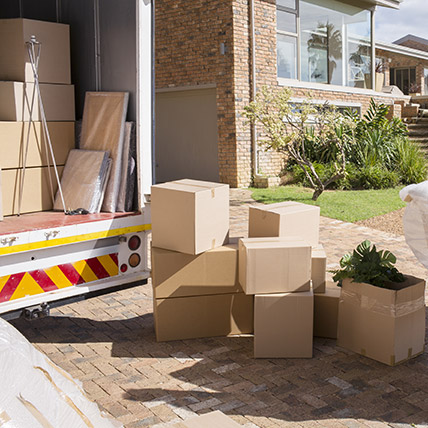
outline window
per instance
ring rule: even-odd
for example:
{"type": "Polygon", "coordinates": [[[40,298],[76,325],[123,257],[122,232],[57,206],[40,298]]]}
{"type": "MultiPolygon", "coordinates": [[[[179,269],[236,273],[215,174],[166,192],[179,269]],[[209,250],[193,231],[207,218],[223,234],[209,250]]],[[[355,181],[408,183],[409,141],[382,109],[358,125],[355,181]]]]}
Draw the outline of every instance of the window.
{"type": "Polygon", "coordinates": [[[424,86],[423,95],[428,95],[428,69],[426,68],[424,68],[424,86]]]}
{"type": "Polygon", "coordinates": [[[278,76],[283,78],[296,79],[297,77],[297,42],[298,38],[297,21],[297,15],[296,0],[277,0],[277,58],[278,76]]]}
{"type": "Polygon", "coordinates": [[[418,86],[416,82],[416,68],[390,68],[390,84],[396,86],[406,95],[412,92],[420,92],[420,88],[418,86]]]}
{"type": "Polygon", "coordinates": [[[370,11],[334,0],[277,0],[277,27],[278,77],[295,78],[304,81],[366,88],[371,87],[371,26],[370,11]]]}

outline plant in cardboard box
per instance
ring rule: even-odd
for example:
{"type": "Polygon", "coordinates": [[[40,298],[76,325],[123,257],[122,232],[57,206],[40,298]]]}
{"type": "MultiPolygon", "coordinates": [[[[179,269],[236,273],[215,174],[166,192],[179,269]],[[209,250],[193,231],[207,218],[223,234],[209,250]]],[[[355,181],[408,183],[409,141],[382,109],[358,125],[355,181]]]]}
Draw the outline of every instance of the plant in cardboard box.
{"type": "Polygon", "coordinates": [[[334,271],[333,280],[342,285],[343,278],[351,278],[354,282],[371,284],[375,286],[387,288],[392,283],[400,283],[405,280],[404,276],[395,268],[396,258],[390,251],[386,250],[377,251],[376,246],[372,246],[370,241],[365,240],[351,253],[345,254],[340,261],[340,265],[341,269],[334,271]]]}
{"type": "Polygon", "coordinates": [[[333,278],[342,287],[339,305],[338,328],[338,345],[342,347],[389,365],[393,366],[423,352],[425,333],[425,305],[424,301],[425,287],[425,281],[409,275],[404,275],[395,268],[396,258],[389,250],[379,251],[368,241],[364,241],[350,254],[346,254],[340,261],[341,269],[335,270],[333,278]]]}

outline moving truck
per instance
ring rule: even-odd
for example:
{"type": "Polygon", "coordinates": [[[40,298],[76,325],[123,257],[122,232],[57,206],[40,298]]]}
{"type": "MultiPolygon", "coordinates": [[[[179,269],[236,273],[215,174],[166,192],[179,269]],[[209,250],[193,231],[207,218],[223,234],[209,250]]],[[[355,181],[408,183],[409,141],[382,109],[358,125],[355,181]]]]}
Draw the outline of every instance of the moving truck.
{"type": "MultiPolygon", "coordinates": [[[[71,83],[75,86],[76,117],[82,118],[85,91],[127,91],[130,95],[127,120],[136,123],[138,203],[134,212],[81,215],[66,215],[62,212],[46,211],[5,217],[0,223],[0,316],[8,320],[23,315],[32,318],[47,315],[51,307],[144,283],[151,274],[147,266],[148,236],[150,229],[150,208],[149,195],[152,182],[153,130],[153,2],[149,0],[79,0],[33,1],[5,0],[0,11],[0,19],[21,18],[69,24],[71,52],[71,83]]],[[[42,48],[40,62],[44,61],[42,48]]]]}

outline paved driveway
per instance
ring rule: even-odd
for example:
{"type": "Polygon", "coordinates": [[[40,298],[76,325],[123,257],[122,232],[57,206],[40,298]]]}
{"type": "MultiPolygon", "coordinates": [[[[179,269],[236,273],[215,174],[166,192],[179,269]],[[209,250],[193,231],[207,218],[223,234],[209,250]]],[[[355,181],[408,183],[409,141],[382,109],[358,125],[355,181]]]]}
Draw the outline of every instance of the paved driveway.
{"type": "MultiPolygon", "coordinates": [[[[300,427],[395,427],[428,426],[428,353],[424,354],[404,364],[392,368],[336,347],[333,340],[314,339],[314,359],[288,359],[256,360],[252,358],[252,337],[216,338],[157,343],[154,336],[152,310],[152,293],[150,284],[52,310],[52,317],[30,322],[19,320],[12,322],[33,344],[74,377],[81,380],[88,395],[106,411],[130,428],[147,426],[162,428],[194,415],[219,409],[247,428],[300,427]]],[[[321,218],[320,239],[326,250],[330,268],[335,266],[343,253],[352,249],[366,238],[382,247],[390,249],[399,259],[398,267],[407,273],[423,277],[427,277],[427,270],[418,263],[401,237],[329,219],[321,218]]],[[[234,189],[231,193],[231,236],[245,236],[247,232],[248,192],[234,189]]]]}

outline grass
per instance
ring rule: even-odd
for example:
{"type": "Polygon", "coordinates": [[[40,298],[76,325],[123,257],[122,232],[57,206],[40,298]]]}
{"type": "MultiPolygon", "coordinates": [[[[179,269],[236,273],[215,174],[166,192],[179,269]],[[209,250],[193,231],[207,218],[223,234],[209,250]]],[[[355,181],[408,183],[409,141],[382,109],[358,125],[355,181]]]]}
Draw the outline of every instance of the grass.
{"type": "Polygon", "coordinates": [[[334,190],[324,191],[320,196],[317,201],[312,201],[313,190],[304,187],[293,185],[282,186],[266,189],[250,189],[253,191],[252,196],[255,201],[267,204],[276,203],[286,201],[294,201],[319,206],[321,211],[321,215],[327,217],[348,222],[354,222],[385,214],[400,209],[406,205],[399,197],[399,192],[402,187],[378,190],[366,190],[350,191],[334,190]]]}

